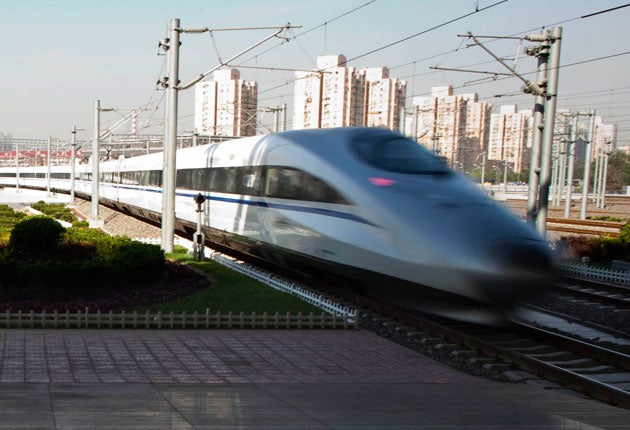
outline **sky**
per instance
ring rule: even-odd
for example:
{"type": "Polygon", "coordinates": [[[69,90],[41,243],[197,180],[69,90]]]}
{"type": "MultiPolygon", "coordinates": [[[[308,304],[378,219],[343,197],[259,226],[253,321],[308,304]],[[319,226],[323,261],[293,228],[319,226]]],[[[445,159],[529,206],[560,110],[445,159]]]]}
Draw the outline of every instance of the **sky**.
{"type": "MultiPolygon", "coordinates": [[[[543,28],[563,27],[557,107],[586,112],[593,107],[604,122],[618,124],[617,146],[630,145],[630,6],[587,17],[594,13],[629,4],[624,0],[234,0],[180,0],[176,1],[154,0],[0,0],[4,39],[0,65],[0,132],[22,139],[69,138],[73,125],[80,129],[78,139],[88,139],[93,135],[94,101],[100,99],[102,107],[115,110],[101,113],[102,128],[110,127],[135,108],[144,107],[138,122],[140,133],[163,134],[163,93],[155,82],[166,74],[164,55],[159,55],[158,42],[164,38],[168,21],[179,17],[181,28],[233,29],[237,28],[299,26],[281,34],[287,39],[275,38],[230,63],[240,70],[242,79],[258,81],[259,109],[293,103],[293,69],[314,69],[317,55],[344,54],[352,68],[388,66],[391,77],[407,81],[407,107],[411,109],[413,96],[429,96],[432,86],[452,85],[455,94],[474,92],[497,108],[500,104],[517,104],[520,109],[532,109],[535,99],[521,91],[522,82],[515,78],[493,80],[482,74],[430,69],[436,67],[497,72],[506,72],[489,54],[459,35],[469,32],[477,36],[516,36],[516,39],[481,39],[488,48],[528,79],[534,79],[537,59],[523,55],[523,48],[533,44],[517,39],[523,35],[540,33],[543,28]]],[[[179,78],[184,84],[271,34],[272,30],[237,30],[181,35],[179,78]]],[[[180,91],[178,129],[181,134],[193,131],[194,89],[180,91]]],[[[272,115],[259,113],[260,130],[271,127],[272,115]]]]}

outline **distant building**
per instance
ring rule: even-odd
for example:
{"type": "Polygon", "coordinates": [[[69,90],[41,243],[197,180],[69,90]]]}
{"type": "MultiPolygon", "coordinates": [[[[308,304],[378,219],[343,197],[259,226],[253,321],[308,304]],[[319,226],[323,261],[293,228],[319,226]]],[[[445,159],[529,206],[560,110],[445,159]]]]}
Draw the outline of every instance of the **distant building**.
{"type": "Polygon", "coordinates": [[[486,102],[479,102],[477,94],[469,94],[453,95],[452,86],[437,86],[432,88],[431,96],[413,98],[415,131],[410,134],[414,138],[421,144],[445,159],[453,168],[467,170],[480,163],[481,153],[486,149],[490,104],[486,102]]]}
{"type": "Polygon", "coordinates": [[[376,68],[367,68],[362,71],[365,77],[365,110],[364,115],[365,121],[364,125],[371,127],[385,127],[395,131],[400,129],[401,114],[405,109],[406,82],[401,80],[389,77],[389,70],[385,67],[380,67],[376,68]]]}
{"type": "Polygon", "coordinates": [[[6,151],[12,148],[12,143],[13,137],[11,134],[7,134],[0,132],[0,151],[6,151]]]}
{"type": "Polygon", "coordinates": [[[618,151],[623,153],[628,156],[630,156],[630,145],[625,145],[623,146],[619,146],[615,149],[618,151]]]}
{"type": "Polygon", "coordinates": [[[365,76],[354,68],[345,66],[346,58],[342,55],[331,55],[317,57],[317,64],[318,72],[296,72],[296,78],[294,92],[294,118],[293,129],[318,128],[328,128],[346,126],[363,126],[364,119],[365,76]]]}
{"type": "Polygon", "coordinates": [[[466,116],[463,140],[461,141],[459,153],[465,170],[472,169],[476,166],[480,166],[482,162],[483,153],[487,153],[489,136],[491,111],[492,103],[484,102],[479,101],[476,93],[460,95],[467,101],[466,106],[466,116]]]}
{"type": "Polygon", "coordinates": [[[488,160],[500,160],[507,161],[509,170],[515,172],[521,172],[528,162],[533,133],[532,124],[533,119],[531,110],[517,110],[517,105],[505,105],[500,107],[500,112],[491,114],[487,156],[488,160]]]}
{"type": "Polygon", "coordinates": [[[617,128],[616,124],[609,124],[603,123],[602,117],[595,116],[595,124],[594,137],[593,139],[594,145],[592,145],[593,156],[596,156],[597,151],[602,152],[609,153],[616,147],[616,134],[617,128]]]}
{"type": "Polygon", "coordinates": [[[241,80],[239,71],[235,69],[225,69],[214,72],[214,80],[201,82],[195,85],[195,113],[194,122],[197,133],[218,136],[252,136],[256,134],[257,90],[257,83],[241,80]]]}

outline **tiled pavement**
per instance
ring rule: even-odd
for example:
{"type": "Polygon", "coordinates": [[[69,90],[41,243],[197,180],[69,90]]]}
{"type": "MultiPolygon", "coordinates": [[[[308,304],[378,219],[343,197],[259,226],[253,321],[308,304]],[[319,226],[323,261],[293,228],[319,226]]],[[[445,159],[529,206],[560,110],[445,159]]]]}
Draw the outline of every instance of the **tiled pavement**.
{"type": "Polygon", "coordinates": [[[0,382],[111,383],[209,383],[232,382],[240,383],[293,382],[313,383],[340,382],[422,382],[440,383],[467,380],[466,376],[367,332],[355,331],[219,330],[215,331],[201,330],[62,330],[12,329],[0,331],[0,382]]]}
{"type": "Polygon", "coordinates": [[[548,390],[536,385],[490,382],[460,373],[369,333],[358,331],[271,331],[229,330],[218,331],[80,330],[21,330],[0,330],[0,429],[368,429],[561,430],[628,429],[630,412],[559,390],[548,390]]]}

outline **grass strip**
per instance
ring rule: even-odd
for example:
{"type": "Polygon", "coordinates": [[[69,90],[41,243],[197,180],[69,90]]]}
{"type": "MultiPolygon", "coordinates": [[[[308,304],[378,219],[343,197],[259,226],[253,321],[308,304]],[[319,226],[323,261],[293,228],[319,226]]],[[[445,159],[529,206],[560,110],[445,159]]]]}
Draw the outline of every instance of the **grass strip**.
{"type": "Polygon", "coordinates": [[[218,311],[224,312],[243,313],[276,313],[274,312],[295,314],[299,312],[320,314],[322,310],[292,295],[274,289],[264,284],[210,260],[200,262],[195,260],[183,253],[167,254],[167,258],[192,267],[208,275],[212,282],[210,286],[194,293],[174,300],[139,309],[139,312],[181,312],[192,313],[196,312],[203,313],[208,307],[212,313],[218,311]]]}

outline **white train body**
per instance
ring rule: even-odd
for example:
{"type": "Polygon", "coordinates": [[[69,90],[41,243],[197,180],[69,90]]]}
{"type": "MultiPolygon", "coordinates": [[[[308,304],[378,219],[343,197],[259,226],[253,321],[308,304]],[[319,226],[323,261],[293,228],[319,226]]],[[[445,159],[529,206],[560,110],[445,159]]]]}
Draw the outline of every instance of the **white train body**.
{"type": "MultiPolygon", "coordinates": [[[[333,272],[364,282],[370,292],[397,304],[424,310],[431,307],[441,313],[462,312],[462,306],[484,307],[513,302],[534,292],[551,281],[554,273],[547,244],[530,228],[487,197],[466,179],[448,169],[435,157],[415,143],[387,130],[368,128],[343,128],[323,130],[304,130],[252,137],[177,150],[176,229],[191,236],[196,228],[195,196],[201,192],[206,199],[203,215],[204,232],[211,242],[236,249],[262,259],[312,273],[320,271],[333,272]]],[[[161,176],[163,153],[100,163],[100,202],[158,223],[161,217],[162,205],[161,176]]],[[[20,168],[20,183],[22,187],[46,188],[45,167],[20,168]]],[[[51,167],[50,187],[57,191],[69,191],[69,166],[51,167]]],[[[88,164],[77,167],[76,195],[90,196],[92,166],[88,164]]],[[[3,168],[0,172],[0,184],[15,185],[15,169],[3,168]]]]}

